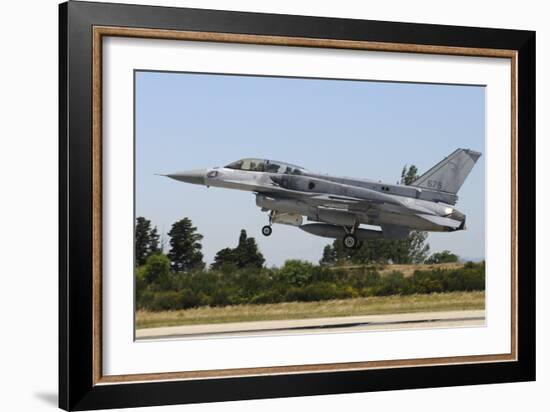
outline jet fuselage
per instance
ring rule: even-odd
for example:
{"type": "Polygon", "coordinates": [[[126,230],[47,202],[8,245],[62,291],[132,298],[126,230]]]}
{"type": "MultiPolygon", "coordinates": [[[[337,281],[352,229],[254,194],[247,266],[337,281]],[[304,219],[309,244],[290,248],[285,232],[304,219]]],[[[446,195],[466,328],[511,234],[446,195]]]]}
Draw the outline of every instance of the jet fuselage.
{"type": "Polygon", "coordinates": [[[410,185],[390,184],[372,180],[334,176],[310,172],[300,167],[280,162],[260,159],[243,159],[225,166],[175,173],[166,176],[179,181],[207,186],[255,192],[257,207],[270,212],[268,225],[261,230],[267,236],[271,234],[271,223],[278,223],[297,226],[307,232],[315,235],[336,238],[344,238],[345,246],[356,245],[356,239],[386,238],[391,239],[403,239],[413,230],[448,232],[465,229],[465,215],[453,207],[458,199],[456,193],[481,154],[465,149],[457,149],[410,185]],[[381,230],[359,228],[361,224],[379,226],[381,230]],[[303,225],[303,217],[317,223],[303,225]]]}

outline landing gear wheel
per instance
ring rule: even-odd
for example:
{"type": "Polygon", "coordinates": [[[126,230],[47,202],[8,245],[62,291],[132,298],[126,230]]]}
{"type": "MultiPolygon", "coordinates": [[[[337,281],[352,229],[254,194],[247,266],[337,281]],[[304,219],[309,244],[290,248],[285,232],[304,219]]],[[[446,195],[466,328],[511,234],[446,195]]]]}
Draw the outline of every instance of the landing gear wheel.
{"type": "Polygon", "coordinates": [[[271,235],[272,231],[272,230],[271,226],[267,225],[265,226],[263,226],[261,230],[263,235],[266,236],[266,237],[271,235]]]}
{"type": "Polygon", "coordinates": [[[352,234],[346,234],[343,239],[344,248],[345,247],[349,249],[353,249],[357,246],[358,242],[356,237],[352,234]]]}

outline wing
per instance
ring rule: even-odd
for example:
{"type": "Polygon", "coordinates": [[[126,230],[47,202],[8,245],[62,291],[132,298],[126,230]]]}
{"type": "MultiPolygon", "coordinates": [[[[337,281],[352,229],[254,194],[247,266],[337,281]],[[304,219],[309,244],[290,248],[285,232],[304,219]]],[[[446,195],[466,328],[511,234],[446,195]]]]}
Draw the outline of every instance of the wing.
{"type": "Polygon", "coordinates": [[[331,208],[342,210],[342,209],[358,211],[367,211],[385,202],[375,201],[377,200],[368,200],[350,197],[313,193],[303,192],[281,188],[271,188],[270,190],[266,190],[262,189],[257,191],[258,194],[262,194],[281,199],[288,198],[299,200],[311,206],[318,207],[331,208]]]}
{"type": "Polygon", "coordinates": [[[291,189],[284,188],[272,180],[269,184],[262,182],[262,184],[250,185],[250,189],[258,194],[279,198],[294,199],[299,200],[309,205],[317,207],[325,207],[329,208],[334,207],[342,209],[352,207],[356,209],[368,209],[377,204],[381,204],[387,202],[394,202],[391,198],[382,197],[379,193],[373,191],[372,199],[365,199],[347,196],[334,195],[330,194],[311,192],[307,192],[291,189]]]}

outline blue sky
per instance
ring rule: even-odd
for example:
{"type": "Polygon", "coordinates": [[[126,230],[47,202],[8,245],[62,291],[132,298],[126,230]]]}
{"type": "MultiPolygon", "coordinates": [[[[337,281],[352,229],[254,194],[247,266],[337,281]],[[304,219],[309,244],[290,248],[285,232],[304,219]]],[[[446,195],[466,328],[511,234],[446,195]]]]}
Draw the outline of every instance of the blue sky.
{"type": "MultiPolygon", "coordinates": [[[[256,207],[253,193],[185,184],[154,174],[225,165],[235,160],[246,157],[270,158],[300,165],[309,170],[343,176],[364,177],[395,183],[404,164],[415,164],[422,173],[458,147],[469,148],[485,153],[485,88],[477,86],[441,85],[337,80],[156,72],[138,71],[136,75],[136,131],[136,216],[145,216],[164,233],[169,232],[172,222],[189,216],[204,236],[203,247],[206,262],[210,263],[219,249],[235,246],[242,227],[255,237],[268,265],[278,265],[291,258],[317,262],[330,239],[315,237],[293,227],[275,224],[273,234],[267,239],[261,235],[260,228],[267,223],[267,215],[256,207]]],[[[452,233],[431,233],[428,238],[432,251],[450,250],[463,257],[484,258],[485,226],[485,158],[481,157],[459,193],[458,209],[467,214],[467,231],[452,233]]]]}

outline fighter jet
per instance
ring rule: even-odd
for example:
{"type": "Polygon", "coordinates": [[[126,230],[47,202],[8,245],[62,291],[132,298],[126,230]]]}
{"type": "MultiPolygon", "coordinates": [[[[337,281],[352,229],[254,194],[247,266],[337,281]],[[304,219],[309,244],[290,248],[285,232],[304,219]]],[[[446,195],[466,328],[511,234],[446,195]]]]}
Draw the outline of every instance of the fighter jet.
{"type": "Polygon", "coordinates": [[[172,173],[164,176],[183,182],[200,185],[248,191],[255,194],[256,205],[264,212],[268,212],[268,224],[261,229],[263,236],[271,236],[274,223],[296,226],[310,234],[330,238],[341,239],[346,248],[357,248],[364,239],[406,239],[411,230],[442,232],[452,232],[466,229],[466,216],[454,207],[458,200],[457,193],[482,153],[467,149],[457,149],[418,178],[411,185],[386,183],[367,179],[333,176],[309,171],[302,167],[274,160],[247,158],[235,161],[226,166],[172,173]],[[378,226],[378,228],[365,228],[360,225],[378,226]],[[304,217],[310,223],[304,223],[304,217]]]}

